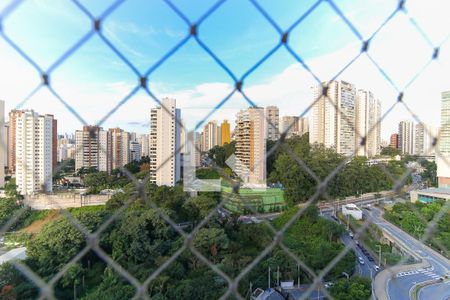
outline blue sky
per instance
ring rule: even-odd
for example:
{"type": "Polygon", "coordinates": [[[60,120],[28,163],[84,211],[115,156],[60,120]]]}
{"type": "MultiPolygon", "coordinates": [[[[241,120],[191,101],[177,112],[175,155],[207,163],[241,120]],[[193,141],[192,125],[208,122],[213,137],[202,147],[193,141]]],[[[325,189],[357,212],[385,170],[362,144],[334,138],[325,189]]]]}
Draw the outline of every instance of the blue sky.
{"type": "MultiPolygon", "coordinates": [[[[138,82],[136,75],[103,42],[98,36],[94,36],[51,73],[52,87],[89,123],[96,123],[124,97],[138,82]]],[[[163,1],[128,0],[108,16],[102,24],[102,32],[108,39],[141,73],[145,72],[188,34],[188,25],[163,1]]],[[[3,21],[3,28],[7,36],[29,55],[43,70],[47,70],[65,51],[90,30],[92,23],[81,10],[68,0],[26,0],[3,21]]],[[[194,124],[201,120],[231,89],[234,80],[193,40],[192,38],[149,76],[150,89],[160,98],[167,96],[176,97],[187,123],[194,124]]],[[[448,8],[448,3],[437,1],[418,1],[407,1],[408,15],[414,17],[430,38],[430,44],[419,34],[402,13],[393,19],[374,39],[369,52],[399,87],[403,87],[430,59],[433,46],[444,41],[450,26],[444,7],[448,8]]],[[[198,28],[199,37],[223,62],[238,79],[279,42],[281,36],[264,18],[249,0],[228,0],[212,13],[198,28]]],[[[326,80],[335,75],[344,65],[358,54],[361,46],[359,40],[325,0],[303,22],[289,33],[289,46],[304,59],[321,79],[326,80]]],[[[282,47],[244,81],[245,92],[260,106],[274,104],[280,106],[281,114],[299,115],[312,101],[308,93],[314,81],[282,47]]],[[[0,99],[6,100],[8,110],[18,105],[39,82],[39,77],[35,70],[0,38],[0,63],[4,66],[0,71],[0,99]]],[[[448,47],[443,44],[440,61],[426,70],[406,92],[406,96],[426,121],[435,122],[439,113],[439,92],[450,85],[439,80],[448,75],[448,47]],[[429,96],[429,102],[424,105],[423,94],[429,96]]],[[[397,0],[367,0],[363,1],[335,0],[336,5],[358,29],[366,40],[396,8],[397,0]]],[[[397,92],[364,56],[339,77],[355,83],[362,88],[371,89],[382,101],[383,109],[387,109],[395,100],[397,92]]],[[[104,127],[118,126],[141,132],[148,131],[149,110],[156,104],[140,91],[104,123],[104,127]]],[[[60,120],[60,132],[69,132],[81,126],[78,120],[65,109],[55,97],[43,89],[25,103],[23,108],[32,108],[42,113],[54,113],[60,120]]],[[[258,2],[284,31],[317,1],[285,1],[259,0],[258,2]]],[[[174,4],[192,21],[198,20],[216,1],[173,0],[174,4]]],[[[219,111],[212,115],[213,119],[233,118],[236,111],[249,105],[237,94],[219,111]]],[[[383,124],[383,138],[391,133],[399,119],[411,119],[404,108],[398,107],[383,124]]],[[[102,0],[84,0],[80,1],[92,15],[99,16],[114,1],[102,0]]],[[[1,11],[8,1],[2,1],[0,7],[1,11]]]]}

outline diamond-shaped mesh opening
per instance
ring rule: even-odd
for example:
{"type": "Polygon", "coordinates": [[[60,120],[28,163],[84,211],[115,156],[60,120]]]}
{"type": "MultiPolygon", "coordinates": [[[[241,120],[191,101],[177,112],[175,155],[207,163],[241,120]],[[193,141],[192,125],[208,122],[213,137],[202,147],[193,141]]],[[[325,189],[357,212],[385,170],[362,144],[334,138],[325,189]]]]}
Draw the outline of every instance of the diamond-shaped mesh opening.
{"type": "MultiPolygon", "coordinates": [[[[285,298],[367,298],[373,293],[376,298],[406,299],[425,283],[424,294],[442,287],[441,279],[448,272],[449,220],[448,203],[419,193],[419,189],[438,185],[434,155],[439,166],[450,169],[445,112],[445,94],[432,96],[444,99],[440,132],[426,126],[427,93],[420,88],[445,73],[448,26],[430,22],[430,15],[443,10],[430,3],[422,11],[414,1],[399,1],[374,9],[358,7],[352,3],[314,0],[300,5],[262,1],[211,1],[195,7],[185,2],[165,0],[154,3],[115,1],[91,2],[76,0],[59,2],[54,6],[36,1],[12,1],[0,6],[0,35],[6,66],[1,81],[16,88],[2,96],[17,98],[16,109],[31,107],[59,109],[58,124],[74,119],[78,127],[90,124],[107,127],[145,127],[167,117],[173,132],[209,131],[215,118],[231,121],[236,111],[250,106],[249,114],[239,113],[240,126],[250,126],[252,139],[266,134],[256,130],[252,122],[267,122],[277,135],[249,158],[238,154],[234,162],[226,160],[231,152],[254,151],[241,145],[248,136],[237,131],[236,143],[210,149],[198,143],[190,148],[188,139],[175,139],[166,150],[154,132],[138,137],[118,129],[108,131],[92,126],[76,133],[83,142],[71,149],[83,168],[67,159],[42,176],[37,172],[39,160],[15,150],[16,182],[23,189],[26,175],[41,176],[41,189],[77,171],[87,188],[84,194],[68,194],[64,201],[48,195],[22,197],[14,192],[13,180],[9,179],[0,216],[3,244],[17,251],[17,260],[2,264],[0,271],[2,298],[215,299],[246,299],[270,292],[285,298]],[[191,158],[187,148],[204,153],[192,175],[214,181],[215,191],[183,190],[182,184],[169,183],[161,174],[183,161],[191,158]],[[418,122],[413,132],[402,122],[400,151],[386,147],[380,152],[381,124],[398,122],[400,117],[418,122]],[[261,192],[244,186],[246,170],[239,159],[251,161],[250,173],[263,167],[269,188],[261,192]],[[287,103],[285,120],[256,115],[267,102],[287,103]],[[340,213],[347,204],[357,204],[365,215],[360,221],[340,213]],[[182,99],[181,109],[191,109],[191,120],[181,119],[167,97],[182,99]],[[129,158],[138,148],[125,147],[131,141],[147,148],[148,156],[136,162],[129,158]],[[88,88],[96,84],[100,78],[110,90],[97,95],[88,88]],[[308,135],[299,128],[310,114],[326,116],[310,122],[308,135]],[[160,107],[148,113],[148,119],[138,117],[144,104],[160,107]],[[13,71],[12,57],[21,57],[25,64],[13,71]],[[36,76],[17,76],[30,66],[36,76]],[[362,75],[374,79],[373,86],[364,86],[362,75]],[[306,85],[313,89],[296,94],[298,85],[306,85]],[[363,110],[375,110],[374,116],[361,118],[363,110]],[[78,73],[85,74],[82,87],[76,79],[78,73]],[[269,91],[262,89],[264,81],[271,81],[269,91]],[[111,157],[111,165],[101,165],[106,157],[111,157]],[[281,190],[283,202],[273,191],[281,190]],[[335,129],[339,127],[335,135],[324,133],[335,129]],[[384,99],[382,110],[377,99],[384,99]]],[[[25,147],[20,139],[1,138],[0,150],[25,147]]],[[[15,135],[25,135],[24,118],[16,124],[15,135]]],[[[38,144],[38,132],[26,145],[38,144]]],[[[439,83],[432,88],[442,91],[449,87],[439,83]]],[[[435,17],[445,24],[445,17],[435,17]]]]}

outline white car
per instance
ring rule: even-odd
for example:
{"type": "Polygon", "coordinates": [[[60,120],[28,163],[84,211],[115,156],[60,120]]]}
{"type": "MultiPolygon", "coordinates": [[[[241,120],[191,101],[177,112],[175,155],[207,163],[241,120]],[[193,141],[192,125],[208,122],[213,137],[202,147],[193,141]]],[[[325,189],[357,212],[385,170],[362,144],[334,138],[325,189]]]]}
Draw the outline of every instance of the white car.
{"type": "Polygon", "coordinates": [[[364,264],[365,263],[362,257],[358,257],[359,262],[360,264],[364,264]]]}
{"type": "Polygon", "coordinates": [[[379,267],[378,265],[374,265],[374,268],[376,272],[378,272],[380,268],[379,267]]]}

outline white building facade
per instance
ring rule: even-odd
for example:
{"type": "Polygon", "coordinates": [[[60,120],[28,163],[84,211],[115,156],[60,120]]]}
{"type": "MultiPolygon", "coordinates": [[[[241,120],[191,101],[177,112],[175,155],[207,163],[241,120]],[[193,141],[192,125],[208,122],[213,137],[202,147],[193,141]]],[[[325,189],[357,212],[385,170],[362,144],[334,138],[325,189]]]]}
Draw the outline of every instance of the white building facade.
{"type": "Polygon", "coordinates": [[[413,155],[414,153],[415,137],[414,122],[407,120],[399,122],[398,137],[398,147],[402,154],[408,154],[413,155]]]}
{"type": "Polygon", "coordinates": [[[141,154],[143,157],[151,155],[150,154],[150,148],[149,146],[150,138],[148,134],[142,134],[137,137],[137,142],[140,144],[141,148],[141,154]]]}
{"type": "Polygon", "coordinates": [[[356,128],[355,135],[356,133],[355,139],[356,155],[361,156],[372,157],[380,154],[381,134],[381,125],[379,121],[381,117],[381,104],[379,100],[375,98],[371,92],[359,89],[357,92],[355,104],[355,124],[356,128]],[[365,139],[364,143],[361,142],[364,137],[365,139]]]}
{"type": "Polygon", "coordinates": [[[40,115],[31,110],[22,113],[16,120],[16,181],[18,192],[23,195],[30,195],[37,192],[52,192],[52,175],[53,153],[53,117],[49,115],[40,115]]]}
{"type": "Polygon", "coordinates": [[[7,137],[5,123],[5,102],[1,100],[0,101],[0,154],[0,187],[3,187],[5,182],[4,180],[5,178],[5,167],[7,159],[7,137]]]}
{"type": "Polygon", "coordinates": [[[443,187],[450,188],[450,91],[444,91],[441,95],[441,124],[439,133],[438,146],[439,151],[436,152],[437,175],[438,179],[438,186],[443,187]]]}
{"type": "Polygon", "coordinates": [[[176,99],[164,98],[161,102],[161,106],[151,110],[150,149],[150,182],[159,185],[174,186],[180,180],[181,172],[180,139],[180,123],[181,114],[180,110],[176,108],[176,99]]]}

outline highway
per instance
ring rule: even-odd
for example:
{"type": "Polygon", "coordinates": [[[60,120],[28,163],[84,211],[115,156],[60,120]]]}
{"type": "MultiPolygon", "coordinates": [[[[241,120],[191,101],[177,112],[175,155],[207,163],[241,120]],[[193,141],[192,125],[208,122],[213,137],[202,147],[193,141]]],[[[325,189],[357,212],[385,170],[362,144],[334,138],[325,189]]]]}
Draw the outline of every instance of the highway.
{"type": "Polygon", "coordinates": [[[345,235],[341,237],[342,242],[347,246],[348,244],[351,247],[357,256],[362,258],[364,262],[364,264],[359,264],[361,263],[357,262],[356,269],[356,274],[360,276],[367,277],[372,279],[375,275],[376,274],[375,267],[375,263],[368,260],[367,256],[362,253],[361,249],[357,246],[354,240],[348,235],[345,235]]]}
{"type": "MultiPolygon", "coordinates": [[[[344,234],[346,235],[341,236],[341,240],[345,246],[349,246],[355,253],[357,257],[361,257],[365,263],[363,264],[356,262],[355,274],[363,277],[367,277],[373,279],[377,272],[375,270],[375,263],[370,261],[357,245],[355,239],[351,238],[349,234],[344,234]]],[[[332,221],[342,224],[339,220],[336,220],[331,217],[331,214],[327,213],[322,215],[322,216],[331,220],[332,221]]]]}
{"type": "MultiPolygon", "coordinates": [[[[405,299],[410,299],[410,293],[417,284],[433,280],[438,280],[450,272],[450,261],[403,231],[383,219],[381,211],[374,207],[369,211],[365,211],[366,215],[377,225],[406,247],[410,252],[414,253],[423,260],[429,263],[430,267],[404,272],[400,272],[394,275],[388,282],[386,289],[387,294],[390,300],[405,299]]],[[[428,286],[418,293],[418,300],[439,299],[448,299],[450,296],[450,290],[448,280],[428,286]]]]}

